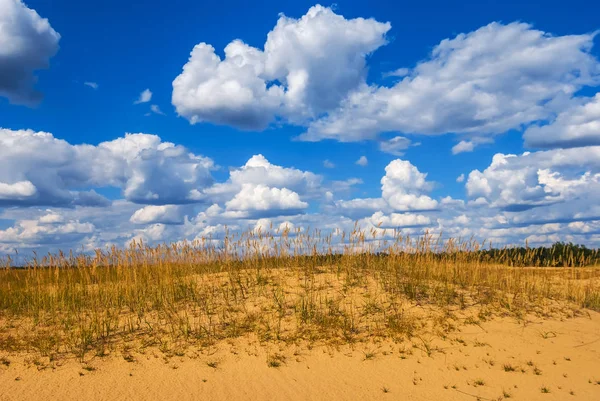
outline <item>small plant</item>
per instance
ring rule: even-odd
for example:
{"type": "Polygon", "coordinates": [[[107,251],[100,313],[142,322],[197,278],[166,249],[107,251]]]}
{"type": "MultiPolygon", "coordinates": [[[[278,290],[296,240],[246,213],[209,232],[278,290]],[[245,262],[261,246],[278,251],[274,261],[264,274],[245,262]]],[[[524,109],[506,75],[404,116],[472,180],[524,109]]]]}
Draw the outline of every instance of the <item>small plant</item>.
{"type": "Polygon", "coordinates": [[[389,393],[390,391],[390,389],[384,386],[385,387],[382,387],[383,394],[384,393],[389,393]]]}
{"type": "Polygon", "coordinates": [[[541,393],[542,393],[546,394],[551,392],[549,388],[547,387],[542,387],[541,389],[541,393]]]}
{"type": "Polygon", "coordinates": [[[364,354],[364,360],[371,360],[375,358],[376,354],[375,352],[367,352],[365,353],[364,354]]]}
{"type": "Polygon", "coordinates": [[[540,333],[542,337],[542,338],[546,339],[553,338],[557,337],[557,336],[556,332],[552,331],[545,331],[540,333]]]}
{"type": "Polygon", "coordinates": [[[506,372],[512,372],[516,371],[516,368],[513,366],[509,364],[504,364],[503,366],[503,370],[506,372]]]}
{"type": "Polygon", "coordinates": [[[279,367],[286,362],[286,356],[278,353],[274,353],[276,354],[269,355],[267,359],[267,363],[269,367],[273,367],[275,368],[279,367]]]}
{"type": "Polygon", "coordinates": [[[477,379],[474,381],[474,385],[477,386],[484,386],[485,384],[484,380],[482,379],[477,379]]]}
{"type": "Polygon", "coordinates": [[[208,367],[215,369],[219,368],[218,367],[218,362],[216,361],[209,361],[206,363],[208,367]]]}
{"type": "Polygon", "coordinates": [[[535,375],[542,375],[542,371],[537,367],[535,367],[533,371],[535,375]]]}

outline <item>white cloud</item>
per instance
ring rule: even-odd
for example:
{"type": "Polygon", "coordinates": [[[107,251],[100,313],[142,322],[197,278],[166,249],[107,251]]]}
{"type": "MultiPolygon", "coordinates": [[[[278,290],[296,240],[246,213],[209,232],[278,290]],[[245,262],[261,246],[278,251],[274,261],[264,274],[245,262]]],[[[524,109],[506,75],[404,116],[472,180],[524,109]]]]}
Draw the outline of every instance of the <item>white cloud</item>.
{"type": "Polygon", "coordinates": [[[11,244],[27,244],[32,247],[39,245],[58,245],[65,242],[79,241],[94,231],[95,227],[91,223],[87,222],[83,223],[77,220],[73,220],[65,222],[61,221],[50,221],[33,220],[20,220],[15,225],[4,230],[0,230],[0,243],[11,244]]]}
{"type": "Polygon", "coordinates": [[[323,189],[322,183],[323,181],[322,177],[311,172],[271,164],[262,154],[252,156],[242,167],[230,171],[230,176],[227,182],[223,183],[218,183],[204,191],[206,195],[217,201],[227,200],[241,189],[244,184],[262,185],[274,188],[287,188],[299,194],[304,197],[314,197],[319,195],[323,189]]]}
{"type": "Polygon", "coordinates": [[[36,187],[29,181],[19,181],[11,184],[5,183],[0,182],[0,200],[21,200],[29,198],[35,195],[37,191],[36,187]]]}
{"type": "Polygon", "coordinates": [[[513,155],[496,154],[489,167],[482,172],[474,169],[469,175],[466,185],[468,196],[474,199],[483,198],[493,206],[498,207],[511,211],[518,211],[559,202],[572,201],[579,198],[588,198],[591,203],[594,197],[600,196],[600,147],[587,147],[583,148],[559,149],[531,153],[527,152],[519,156],[513,155]]]}
{"type": "Polygon", "coordinates": [[[211,170],[214,166],[212,160],[188,152],[186,148],[162,141],[158,136],[143,134],[128,134],[124,137],[94,145],[72,145],[48,133],[26,130],[14,131],[0,128],[0,156],[4,168],[0,169],[0,205],[47,205],[51,206],[88,205],[102,205],[109,202],[97,193],[86,188],[118,187],[122,189],[125,197],[135,202],[150,204],[184,203],[202,200],[199,191],[212,184],[211,170]]]}
{"type": "Polygon", "coordinates": [[[49,209],[49,213],[40,217],[38,221],[40,225],[41,224],[48,224],[63,223],[64,221],[64,216],[61,215],[57,213],[55,213],[50,210],[49,209]]]}
{"type": "Polygon", "coordinates": [[[431,211],[438,209],[439,203],[425,194],[433,189],[433,183],[426,181],[427,174],[420,171],[408,161],[397,159],[389,163],[385,169],[386,173],[381,180],[382,198],[357,198],[350,200],[327,200],[331,203],[325,207],[326,211],[333,214],[346,216],[352,218],[362,218],[377,212],[389,213],[398,212],[431,211]]]}
{"type": "Polygon", "coordinates": [[[470,141],[460,141],[459,143],[452,147],[452,154],[456,155],[457,154],[465,152],[471,152],[474,150],[475,146],[474,142],[470,141]]]}
{"type": "MultiPolygon", "coordinates": [[[[213,179],[210,171],[214,168],[214,162],[209,158],[198,156],[188,151],[185,147],[168,142],[162,142],[159,136],[144,134],[129,134],[115,140],[99,144],[98,148],[108,151],[114,158],[114,163],[112,167],[119,170],[110,172],[114,175],[109,179],[114,185],[122,188],[125,198],[137,203],[158,204],[165,204],[188,203],[202,200],[202,195],[198,192],[213,183],[213,179]]],[[[105,160],[98,160],[103,162],[103,169],[107,169],[105,160]]]]}
{"type": "Polygon", "coordinates": [[[397,156],[403,156],[405,150],[411,145],[411,141],[408,138],[400,136],[395,137],[385,141],[381,141],[379,144],[379,149],[383,152],[397,156]]]}
{"type": "Polygon", "coordinates": [[[326,168],[335,168],[335,164],[332,162],[328,160],[324,160],[323,165],[326,168]]]}
{"type": "Polygon", "coordinates": [[[417,214],[407,213],[397,214],[399,213],[391,213],[390,215],[386,215],[382,212],[375,212],[369,219],[374,226],[378,226],[382,228],[390,228],[413,227],[423,227],[431,224],[431,219],[426,216],[417,214]]]}
{"type": "Polygon", "coordinates": [[[396,211],[423,210],[431,210],[437,208],[438,202],[423,193],[430,191],[433,187],[432,183],[426,181],[427,174],[421,172],[413,165],[409,162],[401,159],[396,159],[386,166],[386,175],[381,179],[382,189],[382,196],[391,207],[396,211]]]}
{"type": "Polygon", "coordinates": [[[406,68],[399,68],[393,71],[387,72],[381,75],[385,78],[390,77],[403,77],[409,74],[410,73],[410,69],[406,68]]]}
{"type": "Polygon", "coordinates": [[[541,126],[537,125],[529,127],[525,132],[523,137],[527,146],[543,148],[588,146],[593,145],[600,145],[600,93],[597,93],[594,97],[578,99],[576,103],[560,112],[554,120],[549,124],[541,126]]]}
{"type": "MultiPolygon", "coordinates": [[[[298,20],[281,15],[261,50],[236,39],[227,45],[221,59],[212,46],[202,42],[195,46],[182,72],[173,82],[172,102],[179,114],[193,123],[204,121],[260,131],[275,121],[308,127],[299,139],[311,141],[333,139],[344,142],[374,139],[387,132],[421,135],[463,134],[468,136],[452,148],[454,154],[473,151],[476,146],[493,141],[492,136],[514,129],[526,129],[525,140],[531,146],[551,147],[558,146],[570,147],[597,143],[597,99],[581,99],[575,95],[584,87],[600,85],[600,64],[591,51],[596,33],[556,36],[520,22],[505,24],[494,22],[473,31],[443,40],[434,47],[429,57],[412,68],[401,67],[382,75],[400,78],[388,86],[366,83],[366,57],[387,43],[386,35],[392,26],[370,19],[346,19],[327,8],[316,5],[298,20]]],[[[400,157],[411,142],[404,136],[380,142],[380,150],[400,157]]]]}
{"type": "Polygon", "coordinates": [[[60,36],[51,26],[47,19],[41,17],[36,11],[29,8],[20,0],[0,0],[0,96],[7,97],[11,103],[29,105],[37,104],[43,96],[33,88],[38,78],[33,74],[37,70],[48,68],[50,59],[58,52],[60,36]]]}
{"type": "Polygon", "coordinates": [[[135,224],[183,224],[184,220],[184,216],[180,206],[172,205],[149,205],[135,211],[135,213],[131,216],[130,221],[135,224]]]}
{"type": "Polygon", "coordinates": [[[355,179],[331,182],[311,172],[273,164],[261,155],[252,156],[242,167],[231,169],[227,181],[211,185],[210,170],[214,168],[211,160],[194,155],[181,146],[164,142],[155,136],[142,134],[130,135],[96,145],[72,145],[49,134],[26,131],[0,130],[0,158],[9,168],[0,170],[0,205],[17,207],[0,208],[0,253],[35,249],[39,254],[59,249],[91,250],[113,245],[123,246],[135,239],[153,244],[210,237],[211,242],[218,246],[227,232],[259,228],[319,229],[324,235],[353,230],[355,221],[361,229],[375,230],[379,238],[390,238],[397,229],[404,235],[418,236],[426,231],[435,235],[492,240],[495,245],[522,244],[528,238],[531,244],[547,244],[557,239],[600,246],[600,147],[549,150],[517,155],[496,155],[490,166],[482,171],[473,170],[465,181],[469,201],[448,197],[433,198],[430,193],[434,186],[426,174],[406,160],[397,159],[388,164],[381,182],[381,197],[351,197],[347,192],[359,181],[355,179]],[[95,192],[106,186],[121,188],[124,199],[108,201],[95,192]]]}
{"type": "Polygon", "coordinates": [[[453,155],[466,152],[472,152],[478,145],[493,143],[493,139],[484,137],[474,137],[469,140],[463,140],[454,146],[453,146],[451,150],[453,155]]]}
{"type": "Polygon", "coordinates": [[[464,182],[465,178],[465,175],[464,174],[460,174],[456,179],[456,182],[460,183],[464,182]]]}
{"type": "Polygon", "coordinates": [[[202,43],[195,46],[183,71],[173,82],[172,102],[179,114],[189,120],[192,124],[204,121],[235,126],[244,129],[263,129],[277,117],[296,123],[302,123],[334,108],[353,90],[366,80],[366,56],[386,43],[385,35],[391,27],[389,23],[381,23],[371,19],[356,18],[348,20],[329,9],[318,5],[309,9],[306,15],[297,20],[281,15],[275,27],[268,34],[263,50],[249,46],[240,40],[234,40],[225,47],[225,57],[221,59],[210,44],[202,43]]]}
{"type": "Polygon", "coordinates": [[[243,184],[241,190],[229,201],[225,203],[227,211],[238,212],[243,213],[233,215],[241,218],[252,217],[266,217],[274,215],[296,214],[300,213],[308,207],[308,203],[301,201],[298,194],[286,188],[271,188],[264,185],[243,184]]]}
{"type": "Polygon", "coordinates": [[[582,86],[600,84],[600,65],[591,53],[595,34],[556,36],[534,29],[530,25],[522,23],[501,24],[492,23],[475,31],[442,41],[433,50],[429,59],[420,63],[401,81],[390,87],[363,84],[347,96],[337,109],[324,118],[311,123],[307,131],[301,138],[307,140],[336,139],[340,141],[356,141],[376,138],[380,132],[397,132],[434,135],[452,132],[457,133],[497,134],[540,120],[546,120],[559,110],[582,86]]]}
{"type": "Polygon", "coordinates": [[[145,89],[145,90],[141,92],[137,100],[133,102],[135,103],[133,104],[138,104],[150,102],[153,94],[150,89],[145,89]]]}
{"type": "Polygon", "coordinates": [[[327,209],[339,216],[346,216],[352,219],[359,219],[379,211],[391,212],[391,208],[385,200],[381,198],[357,198],[349,200],[339,200],[335,201],[333,206],[327,209]]]}
{"type": "Polygon", "coordinates": [[[161,111],[161,110],[158,105],[153,104],[153,105],[150,106],[150,109],[153,113],[161,115],[165,115],[165,113],[161,111]]]}
{"type": "Polygon", "coordinates": [[[368,165],[368,161],[367,157],[363,155],[354,163],[360,166],[364,167],[368,165]]]}
{"type": "Polygon", "coordinates": [[[96,82],[84,82],[84,85],[88,86],[95,90],[97,90],[99,86],[98,85],[96,82]]]}

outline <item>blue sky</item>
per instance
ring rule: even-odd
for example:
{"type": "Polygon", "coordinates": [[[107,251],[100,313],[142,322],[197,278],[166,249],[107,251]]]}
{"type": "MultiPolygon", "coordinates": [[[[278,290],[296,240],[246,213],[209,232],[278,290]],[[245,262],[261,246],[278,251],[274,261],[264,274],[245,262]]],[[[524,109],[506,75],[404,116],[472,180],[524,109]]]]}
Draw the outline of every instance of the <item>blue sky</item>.
{"type": "Polygon", "coordinates": [[[126,3],[109,0],[95,3],[58,0],[0,0],[0,43],[12,44],[0,59],[0,164],[0,250],[70,247],[97,248],[138,238],[153,242],[196,238],[226,225],[244,229],[268,223],[344,228],[357,219],[366,228],[385,220],[384,228],[405,228],[406,233],[429,231],[490,239],[503,243],[548,243],[561,239],[599,246],[600,212],[596,205],[600,191],[600,97],[595,98],[600,82],[598,6],[582,1],[560,2],[424,1],[408,5],[384,1],[323,3],[303,2],[266,2],[249,7],[246,2],[224,1],[210,4],[188,1],[126,3]],[[149,101],[133,104],[147,88],[153,93],[149,101]],[[156,137],[137,136],[122,144],[125,133],[152,134],[156,137]],[[164,142],[172,143],[179,155],[165,154],[164,142]],[[190,51],[203,42],[207,45],[190,59],[190,51]],[[256,165],[246,163],[258,154],[265,157],[256,165]],[[389,139],[405,145],[391,152],[389,139]],[[19,88],[10,87],[21,78],[28,82],[19,88]],[[51,133],[52,137],[41,140],[35,132],[51,133]],[[368,163],[355,164],[362,155],[368,163]],[[44,95],[34,100],[33,90],[44,95]]]}

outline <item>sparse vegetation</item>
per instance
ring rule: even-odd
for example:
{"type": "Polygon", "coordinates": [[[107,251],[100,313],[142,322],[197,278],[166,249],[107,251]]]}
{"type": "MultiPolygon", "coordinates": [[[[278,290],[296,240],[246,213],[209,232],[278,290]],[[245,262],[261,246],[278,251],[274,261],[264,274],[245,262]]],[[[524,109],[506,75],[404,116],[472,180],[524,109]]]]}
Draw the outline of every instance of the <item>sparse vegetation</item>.
{"type": "MultiPolygon", "coordinates": [[[[560,269],[518,268],[513,266],[582,266],[598,262],[598,252],[571,245],[553,246],[550,250],[526,249],[483,250],[482,245],[472,241],[441,240],[428,235],[418,238],[403,237],[399,234],[382,238],[379,231],[342,233],[321,237],[319,233],[285,230],[272,233],[230,234],[218,241],[209,238],[193,242],[150,247],[136,241],[127,249],[98,250],[93,254],[62,253],[32,258],[22,267],[13,267],[10,258],[4,260],[0,275],[0,351],[34,350],[43,356],[72,355],[84,361],[87,355],[106,355],[124,348],[123,359],[134,362],[133,352],[155,344],[165,354],[184,355],[186,344],[208,345],[220,340],[254,333],[263,341],[274,340],[290,342],[300,339],[312,342],[322,340],[350,343],[368,338],[419,339],[418,347],[430,356],[436,349],[425,335],[434,331],[442,336],[457,330],[461,320],[447,310],[454,308],[463,312],[462,324],[478,325],[494,310],[517,316],[544,308],[560,308],[560,302],[573,307],[600,310],[600,269],[593,267],[564,267],[560,269]],[[415,310],[410,306],[429,304],[432,308],[415,310]],[[477,306],[470,315],[469,306],[477,306]]],[[[556,333],[544,332],[542,336],[547,339],[556,333]]]]}
{"type": "Polygon", "coordinates": [[[281,366],[286,361],[286,357],[284,355],[277,353],[269,355],[269,356],[267,360],[268,367],[272,367],[276,368],[281,366]]]}

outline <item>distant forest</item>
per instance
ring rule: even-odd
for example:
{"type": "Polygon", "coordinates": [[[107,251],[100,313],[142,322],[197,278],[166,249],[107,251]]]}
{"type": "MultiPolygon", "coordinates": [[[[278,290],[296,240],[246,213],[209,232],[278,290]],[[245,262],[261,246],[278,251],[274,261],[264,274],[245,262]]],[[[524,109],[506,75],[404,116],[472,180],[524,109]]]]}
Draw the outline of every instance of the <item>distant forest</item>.
{"type": "Polygon", "coordinates": [[[514,247],[502,249],[492,249],[477,251],[482,261],[492,261],[513,266],[566,267],[573,267],[595,265],[600,264],[600,249],[594,249],[581,245],[571,243],[557,242],[548,247],[514,247]]]}

